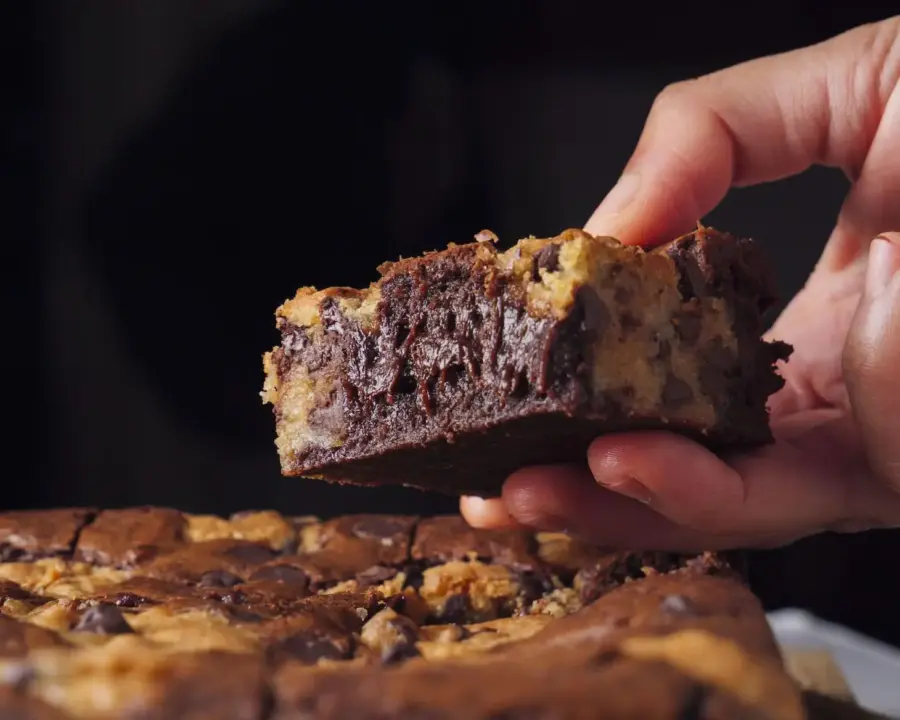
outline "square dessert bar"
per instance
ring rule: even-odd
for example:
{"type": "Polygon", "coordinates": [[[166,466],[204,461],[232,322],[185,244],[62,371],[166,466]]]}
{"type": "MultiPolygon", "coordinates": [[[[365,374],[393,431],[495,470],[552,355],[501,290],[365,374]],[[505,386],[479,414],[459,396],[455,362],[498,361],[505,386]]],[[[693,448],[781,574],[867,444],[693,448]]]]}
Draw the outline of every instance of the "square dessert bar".
{"type": "Polygon", "coordinates": [[[756,244],[703,228],[650,252],[572,229],[552,239],[523,239],[505,253],[495,249],[496,238],[485,230],[475,242],[380,267],[381,278],[366,290],[302,288],[275,313],[282,343],[264,357],[264,401],[273,405],[282,473],[365,485],[395,483],[454,493],[495,496],[508,474],[526,465],[581,461],[591,440],[603,432],[661,428],[686,433],[716,450],[758,445],[771,441],[766,401],[782,384],[774,364],[790,355],[788,345],[761,341],[764,312],[774,303],[773,280],[756,244]]]}
{"type": "Polygon", "coordinates": [[[285,517],[275,512],[244,512],[229,518],[190,515],[159,507],[113,510],[63,510],[0,514],[0,716],[20,720],[343,720],[407,720],[411,718],[489,720],[670,718],[796,720],[809,716],[804,695],[785,670],[761,607],[726,555],[608,552],[562,534],[473,530],[458,516],[434,517],[355,515],[326,520],[285,517]]]}

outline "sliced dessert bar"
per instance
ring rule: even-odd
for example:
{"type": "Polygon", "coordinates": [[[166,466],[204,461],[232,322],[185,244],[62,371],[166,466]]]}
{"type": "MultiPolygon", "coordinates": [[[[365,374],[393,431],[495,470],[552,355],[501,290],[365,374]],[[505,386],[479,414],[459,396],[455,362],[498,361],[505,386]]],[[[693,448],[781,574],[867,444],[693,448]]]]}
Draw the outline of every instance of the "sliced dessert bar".
{"type": "Polygon", "coordinates": [[[274,406],[282,473],[359,484],[406,484],[455,494],[496,495],[506,475],[526,465],[581,461],[589,442],[602,432],[662,428],[685,433],[716,449],[759,445],[771,441],[766,401],[782,384],[773,365],[790,354],[788,345],[762,342],[763,314],[774,302],[773,280],[756,244],[701,227],[697,231],[650,252],[573,229],[551,239],[525,238],[503,253],[495,248],[496,237],[484,230],[473,243],[381,266],[381,278],[366,290],[302,288],[275,313],[283,343],[265,356],[264,401],[274,406]]]}

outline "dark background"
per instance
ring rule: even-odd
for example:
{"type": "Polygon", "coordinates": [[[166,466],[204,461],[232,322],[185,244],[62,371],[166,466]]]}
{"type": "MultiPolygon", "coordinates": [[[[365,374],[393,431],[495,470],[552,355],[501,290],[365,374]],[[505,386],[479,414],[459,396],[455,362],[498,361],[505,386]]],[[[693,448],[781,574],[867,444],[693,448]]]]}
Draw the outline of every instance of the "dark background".
{"type": "MultiPolygon", "coordinates": [[[[3,289],[6,378],[4,506],[165,504],[208,513],[269,506],[294,514],[361,511],[453,511],[455,501],[412,491],[338,488],[279,477],[270,411],[260,405],[261,353],[276,342],[273,311],[298,285],[366,284],[380,261],[466,240],[485,226],[509,239],[581,225],[614,182],[636,140],[653,97],[666,84],[757,56],[819,41],[855,25],[886,16],[874,2],[843,3],[840,12],[812,0],[753,4],[663,3],[293,3],[256,0],[98,0],[94,2],[7,3],[0,18],[2,102],[3,289]]],[[[754,558],[756,585],[769,606],[800,605],[899,644],[900,581],[892,568],[900,542],[888,532],[846,537],[824,536],[754,558]]],[[[837,173],[818,169],[790,181],[735,192],[707,221],[764,242],[777,262],[785,298],[801,287],[836,216],[847,182],[837,173]]]]}

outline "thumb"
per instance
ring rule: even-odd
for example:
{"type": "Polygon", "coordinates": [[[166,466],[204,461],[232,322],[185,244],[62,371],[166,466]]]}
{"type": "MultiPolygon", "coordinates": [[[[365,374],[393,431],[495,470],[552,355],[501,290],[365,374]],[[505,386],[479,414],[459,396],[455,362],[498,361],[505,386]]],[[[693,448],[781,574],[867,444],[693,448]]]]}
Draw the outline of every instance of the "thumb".
{"type": "Polygon", "coordinates": [[[895,490],[900,491],[900,427],[895,414],[900,408],[900,233],[891,232],[878,237],[870,245],[864,292],[849,331],[843,357],[844,374],[852,410],[858,425],[862,444],[870,467],[875,476],[895,490]]]}
{"type": "Polygon", "coordinates": [[[900,64],[896,60],[900,42],[900,15],[878,23],[861,26],[820,44],[758,59],[665,88],[654,102],[634,152],[619,182],[596,210],[584,228],[593,235],[612,235],[630,244],[655,245],[692,230],[724,197],[730,188],[759,184],[798,174],[813,165],[840,167],[855,181],[822,265],[838,270],[857,257],[860,239],[868,239],[888,227],[896,227],[892,191],[898,184],[897,146],[900,139],[900,91],[900,64]]]}

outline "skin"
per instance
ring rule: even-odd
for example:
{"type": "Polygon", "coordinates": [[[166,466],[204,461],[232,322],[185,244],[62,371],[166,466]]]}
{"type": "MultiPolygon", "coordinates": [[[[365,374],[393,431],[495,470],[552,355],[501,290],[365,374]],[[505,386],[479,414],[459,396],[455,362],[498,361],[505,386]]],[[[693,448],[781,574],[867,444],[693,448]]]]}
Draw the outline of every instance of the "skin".
{"type": "Polygon", "coordinates": [[[826,530],[845,532],[900,525],[900,367],[900,16],[852,30],[819,45],[756,60],[666,88],[655,100],[637,147],[621,178],[585,226],[589,233],[620,237],[624,242],[651,246],[691,230],[734,187],[754,185],[798,174],[815,164],[840,168],[852,182],[834,229],[807,284],[784,311],[769,334],[794,345],[794,356],[781,370],[787,384],[770,402],[775,444],[752,453],[720,458],[685,438],[662,432],[616,434],[598,438],[588,450],[587,467],[534,467],[521,470],[506,480],[501,499],[462,498],[461,510],[472,526],[490,528],[523,526],[568,531],[608,546],[681,550],[776,546],[826,530]]]}

